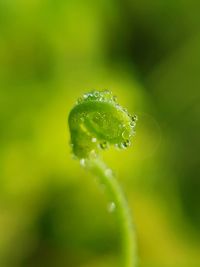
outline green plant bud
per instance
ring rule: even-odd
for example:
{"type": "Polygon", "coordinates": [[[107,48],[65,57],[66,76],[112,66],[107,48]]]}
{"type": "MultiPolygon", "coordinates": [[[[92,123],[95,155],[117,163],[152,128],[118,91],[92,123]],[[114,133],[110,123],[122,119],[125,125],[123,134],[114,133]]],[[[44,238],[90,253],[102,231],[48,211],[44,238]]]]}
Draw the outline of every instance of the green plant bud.
{"type": "Polygon", "coordinates": [[[91,154],[94,155],[98,154],[99,150],[108,148],[110,145],[114,145],[119,148],[127,148],[131,143],[131,138],[134,134],[135,130],[135,126],[137,118],[134,114],[132,117],[127,111],[117,103],[116,95],[115,97],[108,89],[103,91],[93,91],[83,95],[81,98],[79,98],[76,104],[71,111],[69,115],[69,125],[71,136],[71,143],[74,155],[80,159],[85,158],[89,158],[91,154]]]}

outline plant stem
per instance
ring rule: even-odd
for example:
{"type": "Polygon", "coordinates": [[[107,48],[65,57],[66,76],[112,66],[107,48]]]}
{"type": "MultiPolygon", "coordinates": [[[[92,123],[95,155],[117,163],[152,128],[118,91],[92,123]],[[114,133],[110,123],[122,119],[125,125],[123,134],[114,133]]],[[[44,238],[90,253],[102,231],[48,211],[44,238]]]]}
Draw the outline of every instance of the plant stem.
{"type": "Polygon", "coordinates": [[[90,170],[94,175],[98,177],[100,183],[104,184],[112,201],[115,206],[116,212],[118,219],[120,228],[120,232],[122,240],[123,259],[122,260],[123,264],[121,265],[124,267],[136,267],[136,249],[135,232],[133,226],[131,217],[128,205],[123,193],[118,183],[111,170],[101,161],[99,157],[98,158],[94,158],[86,160],[86,168],[90,170]]]}

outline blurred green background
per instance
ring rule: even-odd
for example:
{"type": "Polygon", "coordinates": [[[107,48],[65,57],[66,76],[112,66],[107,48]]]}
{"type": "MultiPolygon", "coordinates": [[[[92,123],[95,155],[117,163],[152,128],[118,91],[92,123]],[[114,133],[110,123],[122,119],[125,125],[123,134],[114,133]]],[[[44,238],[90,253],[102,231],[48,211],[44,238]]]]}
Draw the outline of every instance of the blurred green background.
{"type": "Polygon", "coordinates": [[[110,89],[118,96],[119,102],[139,117],[136,136],[130,149],[120,152],[113,149],[104,153],[105,160],[115,171],[128,200],[136,223],[139,261],[139,267],[200,267],[200,261],[200,140],[200,104],[200,3],[196,0],[154,1],[140,0],[85,0],[0,0],[0,267],[118,267],[121,248],[120,236],[115,214],[107,211],[108,199],[92,175],[86,173],[72,157],[69,146],[68,115],[77,98],[82,94],[93,89],[110,89]]]}

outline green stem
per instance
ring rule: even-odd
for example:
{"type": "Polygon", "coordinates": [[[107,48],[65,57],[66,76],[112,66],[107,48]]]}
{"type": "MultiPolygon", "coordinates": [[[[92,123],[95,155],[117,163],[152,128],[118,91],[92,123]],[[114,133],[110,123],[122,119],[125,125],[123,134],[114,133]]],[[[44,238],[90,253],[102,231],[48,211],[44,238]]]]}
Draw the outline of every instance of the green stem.
{"type": "Polygon", "coordinates": [[[121,189],[118,183],[111,170],[98,158],[87,159],[85,163],[87,167],[93,174],[99,178],[100,182],[105,185],[109,195],[114,203],[119,222],[123,248],[123,262],[122,267],[136,267],[136,250],[135,231],[134,231],[131,217],[127,202],[121,189]]]}

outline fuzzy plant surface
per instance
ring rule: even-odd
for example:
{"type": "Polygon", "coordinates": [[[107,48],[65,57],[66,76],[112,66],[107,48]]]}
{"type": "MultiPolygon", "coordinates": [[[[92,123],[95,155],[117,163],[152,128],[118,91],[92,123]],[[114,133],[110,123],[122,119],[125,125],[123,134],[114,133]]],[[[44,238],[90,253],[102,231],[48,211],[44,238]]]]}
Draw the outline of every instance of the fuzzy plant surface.
{"type": "Polygon", "coordinates": [[[77,100],[76,104],[72,109],[69,115],[68,122],[71,135],[71,145],[74,156],[79,160],[81,165],[98,177],[100,183],[105,185],[107,192],[112,200],[108,209],[111,211],[115,210],[119,223],[120,231],[122,242],[122,267],[135,267],[137,258],[136,255],[136,248],[135,233],[128,205],[123,193],[111,169],[101,160],[100,152],[112,145],[119,149],[125,149],[131,145],[131,139],[135,132],[135,127],[137,119],[136,115],[133,116],[117,102],[117,98],[108,90],[101,91],[93,91],[85,94],[77,100]]]}

